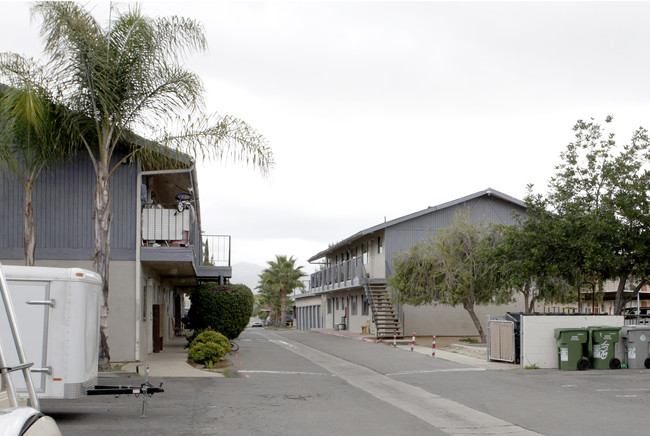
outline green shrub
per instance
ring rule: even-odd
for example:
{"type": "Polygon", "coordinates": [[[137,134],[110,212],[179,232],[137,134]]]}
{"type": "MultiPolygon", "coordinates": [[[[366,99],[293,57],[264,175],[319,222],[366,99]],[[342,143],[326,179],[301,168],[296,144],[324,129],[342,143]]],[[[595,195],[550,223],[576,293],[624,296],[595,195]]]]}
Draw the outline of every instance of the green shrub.
{"type": "Polygon", "coordinates": [[[196,330],[202,330],[209,327],[230,339],[238,337],[248,324],[253,309],[254,297],[252,291],[245,285],[240,284],[218,285],[214,283],[206,283],[201,285],[190,295],[191,305],[188,315],[191,327],[196,330]]]}
{"type": "Polygon", "coordinates": [[[194,362],[208,366],[221,359],[226,353],[225,349],[217,343],[211,342],[206,343],[199,343],[191,347],[188,353],[188,357],[194,362]]]}
{"type": "Polygon", "coordinates": [[[197,335],[190,345],[188,356],[194,362],[210,366],[225,356],[230,350],[230,342],[225,336],[217,332],[211,330],[207,330],[197,335]]]}
{"type": "Polygon", "coordinates": [[[230,350],[230,341],[222,334],[211,329],[207,329],[195,337],[190,346],[190,347],[195,344],[202,343],[207,343],[214,342],[227,349],[228,353],[230,350]]]}

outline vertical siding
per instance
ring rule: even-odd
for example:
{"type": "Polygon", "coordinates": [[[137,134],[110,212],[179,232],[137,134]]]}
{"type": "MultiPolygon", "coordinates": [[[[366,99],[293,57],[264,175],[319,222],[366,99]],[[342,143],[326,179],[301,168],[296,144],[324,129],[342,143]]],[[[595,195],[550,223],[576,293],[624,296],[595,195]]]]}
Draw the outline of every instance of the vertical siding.
{"type": "MultiPolygon", "coordinates": [[[[37,181],[33,194],[37,246],[36,259],[90,259],[94,250],[93,215],[93,190],[95,183],[95,174],[92,164],[86,154],[82,153],[73,159],[42,173],[37,181]]],[[[134,166],[122,165],[114,174],[111,180],[112,210],[113,217],[111,235],[111,259],[130,260],[135,258],[136,205],[135,201],[136,189],[136,170],[134,166]]],[[[0,217],[2,224],[0,231],[0,258],[7,259],[23,258],[23,218],[22,211],[24,194],[22,186],[15,176],[3,174],[1,179],[0,194],[0,217]]]]}
{"type": "Polygon", "coordinates": [[[474,219],[481,220],[486,224],[495,223],[507,225],[515,224],[514,211],[521,214],[525,213],[525,209],[508,201],[486,195],[453,207],[439,210],[390,227],[385,230],[385,250],[387,264],[391,270],[386,273],[392,273],[392,266],[394,258],[399,251],[406,249],[418,241],[434,235],[437,230],[448,226],[459,209],[469,208],[474,219]]]}

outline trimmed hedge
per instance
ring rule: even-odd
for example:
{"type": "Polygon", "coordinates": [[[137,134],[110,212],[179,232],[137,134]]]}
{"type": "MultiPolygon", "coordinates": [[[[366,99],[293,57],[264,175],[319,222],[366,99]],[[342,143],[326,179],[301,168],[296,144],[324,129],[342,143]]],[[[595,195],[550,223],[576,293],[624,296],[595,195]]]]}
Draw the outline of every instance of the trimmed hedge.
{"type": "Polygon", "coordinates": [[[189,349],[188,356],[191,360],[197,363],[202,364],[207,366],[209,362],[215,363],[225,356],[230,350],[230,341],[223,335],[217,332],[210,330],[206,330],[198,335],[192,342],[189,349]]]}
{"type": "Polygon", "coordinates": [[[238,337],[248,324],[253,310],[254,297],[250,288],[242,284],[218,285],[214,283],[207,283],[202,285],[190,294],[191,305],[188,315],[191,328],[197,330],[201,330],[209,328],[222,334],[229,339],[234,339],[238,337]]]}

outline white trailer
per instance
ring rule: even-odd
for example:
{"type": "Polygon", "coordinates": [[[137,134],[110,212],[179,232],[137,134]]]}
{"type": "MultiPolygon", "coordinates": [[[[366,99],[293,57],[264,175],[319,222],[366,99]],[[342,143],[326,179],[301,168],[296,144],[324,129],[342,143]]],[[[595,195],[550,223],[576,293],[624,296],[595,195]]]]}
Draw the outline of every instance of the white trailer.
{"type": "MultiPolygon", "coordinates": [[[[14,308],[27,360],[33,363],[31,370],[35,391],[39,398],[72,399],[82,397],[97,384],[98,371],[99,317],[102,280],[99,275],[94,272],[78,268],[66,268],[11,266],[2,266],[14,308]]],[[[28,392],[24,379],[12,375],[17,392],[28,392]]],[[[0,310],[0,331],[9,331],[9,322],[4,310],[0,310]]],[[[7,355],[8,362],[18,362],[16,351],[11,350],[7,355]]]]}
{"type": "Polygon", "coordinates": [[[62,436],[53,419],[40,413],[39,401],[36,394],[29,369],[34,365],[27,361],[14,307],[3,272],[3,267],[0,263],[0,302],[4,318],[7,322],[0,331],[0,436],[62,436]],[[26,387],[28,398],[20,398],[17,393],[12,375],[23,375],[22,384],[26,387]],[[6,345],[12,345],[8,349],[16,356],[15,360],[9,361],[6,357],[2,343],[6,345]]]}

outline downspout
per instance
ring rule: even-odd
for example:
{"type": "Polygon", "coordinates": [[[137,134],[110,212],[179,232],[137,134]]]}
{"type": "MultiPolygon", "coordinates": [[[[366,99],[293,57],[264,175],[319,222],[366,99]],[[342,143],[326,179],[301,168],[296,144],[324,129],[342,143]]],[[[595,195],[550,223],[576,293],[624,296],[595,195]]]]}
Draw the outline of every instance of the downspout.
{"type": "MultiPolygon", "coordinates": [[[[183,173],[190,173],[191,184],[196,194],[194,197],[197,211],[197,220],[199,215],[198,211],[198,193],[194,181],[195,168],[193,163],[188,169],[172,170],[139,171],[137,175],[136,211],[136,249],[135,272],[135,328],[134,361],[140,361],[141,354],[140,339],[140,326],[141,320],[140,315],[142,311],[141,291],[140,293],[142,271],[141,264],[141,241],[142,237],[141,232],[141,223],[142,211],[141,198],[142,180],[143,176],[168,174],[183,173]]],[[[144,292],[148,292],[145,288],[144,292]]]]}

